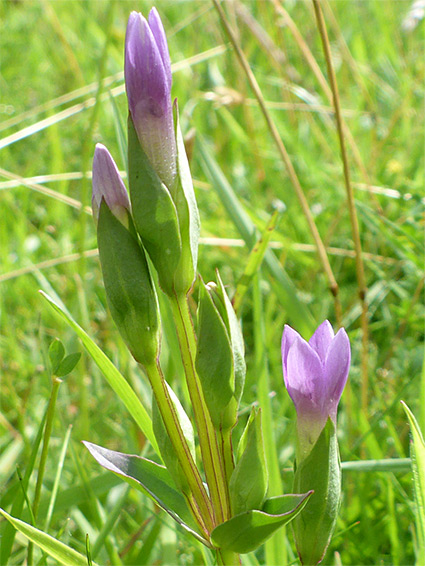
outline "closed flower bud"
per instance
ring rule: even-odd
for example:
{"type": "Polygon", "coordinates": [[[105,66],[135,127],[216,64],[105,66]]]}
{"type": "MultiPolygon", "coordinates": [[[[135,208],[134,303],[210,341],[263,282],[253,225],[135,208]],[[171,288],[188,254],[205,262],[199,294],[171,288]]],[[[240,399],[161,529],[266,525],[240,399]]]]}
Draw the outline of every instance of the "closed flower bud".
{"type": "Polygon", "coordinates": [[[166,36],[160,18],[156,9],[152,8],[149,15],[148,22],[139,12],[132,12],[128,21],[125,44],[125,81],[130,114],[141,145],[151,164],[164,184],[169,188],[173,185],[176,173],[176,148],[171,97],[171,88],[172,80],[170,60],[166,36]]]}
{"type": "Polygon", "coordinates": [[[128,198],[123,184],[111,156],[103,146],[96,146],[93,170],[93,205],[94,213],[97,218],[97,233],[99,253],[108,304],[113,318],[122,336],[134,358],[141,364],[153,363],[159,354],[159,320],[157,298],[151,279],[144,251],[138,241],[130,213],[128,198]]]}
{"type": "Polygon", "coordinates": [[[102,144],[98,143],[96,146],[93,162],[93,171],[92,184],[93,188],[92,197],[92,206],[93,216],[96,223],[98,222],[99,211],[102,199],[103,197],[107,205],[113,214],[128,228],[128,212],[130,209],[130,204],[127,191],[114,161],[106,147],[102,144]]]}

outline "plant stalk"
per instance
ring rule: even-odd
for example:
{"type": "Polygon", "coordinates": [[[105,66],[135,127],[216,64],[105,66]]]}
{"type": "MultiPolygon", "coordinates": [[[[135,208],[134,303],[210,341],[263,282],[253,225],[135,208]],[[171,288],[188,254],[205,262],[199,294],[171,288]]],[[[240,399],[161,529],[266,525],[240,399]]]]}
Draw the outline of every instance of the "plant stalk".
{"type": "Polygon", "coordinates": [[[206,478],[210,492],[216,524],[220,524],[230,517],[230,510],[227,486],[216,434],[204,399],[201,385],[195,368],[196,348],[196,338],[186,296],[176,294],[170,299],[185,372],[189,394],[191,399],[206,478]]]}
{"type": "Polygon", "coordinates": [[[214,527],[213,522],[213,513],[209,499],[198,470],[194,461],[180,425],[175,407],[171,399],[159,362],[144,366],[152,388],[160,413],[182,469],[188,482],[193,497],[189,494],[184,494],[194,517],[207,539],[209,534],[214,527]]]}
{"type": "Polygon", "coordinates": [[[319,0],[312,0],[318,27],[323,47],[331,89],[341,153],[350,219],[355,250],[356,273],[358,286],[358,290],[362,311],[361,317],[362,337],[362,346],[361,367],[362,371],[361,400],[362,410],[366,416],[368,413],[368,391],[369,387],[368,366],[368,337],[369,333],[368,322],[368,308],[366,298],[367,289],[365,277],[360,236],[359,225],[355,205],[354,194],[350,178],[350,173],[347,153],[345,144],[343,120],[341,113],[339,93],[335,72],[333,67],[329,40],[325,23],[319,0]]]}

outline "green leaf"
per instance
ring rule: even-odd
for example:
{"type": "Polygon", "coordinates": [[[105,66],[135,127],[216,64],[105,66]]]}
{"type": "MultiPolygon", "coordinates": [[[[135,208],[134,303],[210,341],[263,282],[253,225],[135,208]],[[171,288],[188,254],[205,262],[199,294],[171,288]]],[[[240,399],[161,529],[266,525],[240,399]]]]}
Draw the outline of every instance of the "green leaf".
{"type": "Polygon", "coordinates": [[[144,251],[137,238],[131,218],[129,218],[129,230],[113,214],[103,199],[100,208],[97,229],[97,235],[100,259],[107,298],[110,311],[119,331],[135,359],[143,365],[153,363],[159,354],[159,309],[155,290],[153,286],[144,251]]]}
{"type": "MultiPolygon", "coordinates": [[[[13,517],[0,508],[0,513],[21,533],[45,552],[61,564],[65,564],[68,566],[87,566],[87,557],[83,555],[47,534],[18,519],[13,517]]],[[[96,565],[93,561],[93,565],[96,566],[96,565]]]]}
{"type": "Polygon", "coordinates": [[[50,344],[48,353],[50,362],[51,364],[52,372],[55,376],[58,368],[65,355],[65,349],[60,339],[56,338],[50,344]]]}
{"type": "Polygon", "coordinates": [[[87,351],[94,361],[111,387],[124,404],[144,435],[148,439],[156,453],[159,454],[157,443],[153,433],[151,418],[133,390],[118,370],[104,353],[93,341],[83,329],[48,295],[40,290],[41,295],[45,298],[54,310],[78,335],[87,351]]]}
{"type": "MultiPolygon", "coordinates": [[[[218,194],[226,211],[249,248],[254,246],[256,238],[256,231],[255,226],[243,208],[230,184],[203,140],[198,133],[197,138],[197,146],[200,154],[204,172],[218,194]]],[[[264,261],[270,273],[276,280],[275,290],[293,325],[303,334],[310,335],[317,326],[307,306],[298,298],[296,288],[272,251],[268,250],[264,256],[264,261]]]]}
{"type": "Polygon", "coordinates": [[[187,293],[191,287],[196,276],[200,225],[199,213],[194,192],[192,178],[186,153],[183,137],[180,126],[177,102],[174,102],[174,108],[175,128],[177,155],[177,173],[176,186],[171,192],[177,211],[182,248],[182,252],[177,270],[175,276],[175,290],[179,293],[187,293]]]}
{"type": "Polygon", "coordinates": [[[256,550],[262,544],[278,529],[293,520],[300,512],[304,507],[311,496],[312,492],[300,495],[286,495],[266,500],[262,510],[253,510],[242,513],[223,523],[218,526],[212,531],[211,538],[215,546],[230,551],[243,554],[256,550]]]}
{"type": "Polygon", "coordinates": [[[101,447],[89,442],[83,441],[84,444],[98,463],[106,469],[122,477],[126,482],[151,498],[178,523],[198,539],[205,544],[205,540],[196,532],[196,527],[185,500],[181,493],[177,489],[167,469],[163,466],[142,457],[120,453],[101,447]]]}
{"type": "Polygon", "coordinates": [[[63,377],[71,373],[77,364],[81,356],[80,352],[70,354],[63,359],[54,373],[58,377],[63,377]]]}
{"type": "Polygon", "coordinates": [[[411,453],[412,467],[414,483],[414,489],[416,509],[417,552],[416,561],[418,566],[425,563],[425,444],[423,436],[418,423],[415,417],[407,405],[401,401],[409,421],[412,436],[411,453]]]}
{"type": "Polygon", "coordinates": [[[179,222],[175,205],[168,189],[161,181],[142,149],[130,115],[128,121],[128,158],[130,195],[134,220],[136,228],[149,255],[158,273],[160,284],[165,293],[171,295],[174,291],[174,277],[182,252],[182,248],[179,227],[179,222]]]}
{"type": "Polygon", "coordinates": [[[230,479],[229,488],[232,511],[235,515],[245,511],[261,508],[264,499],[267,491],[268,483],[268,475],[265,457],[261,421],[261,410],[253,407],[247,427],[244,432],[241,442],[241,448],[243,445],[243,451],[235,468],[230,479]]]}
{"type": "Polygon", "coordinates": [[[296,547],[302,563],[310,565],[318,564],[324,556],[334,530],[340,505],[341,493],[341,473],[338,444],[335,426],[331,419],[329,418],[318,439],[306,458],[297,464],[294,480],[293,490],[301,493],[311,490],[315,491],[308,506],[296,519],[293,524],[296,547]]]}

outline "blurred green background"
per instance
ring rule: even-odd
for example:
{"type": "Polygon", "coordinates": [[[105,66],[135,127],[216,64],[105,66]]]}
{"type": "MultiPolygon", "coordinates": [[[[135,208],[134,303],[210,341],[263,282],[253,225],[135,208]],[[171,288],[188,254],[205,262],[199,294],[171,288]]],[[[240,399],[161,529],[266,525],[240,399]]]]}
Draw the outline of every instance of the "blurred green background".
{"type": "MultiPolygon", "coordinates": [[[[353,360],[348,387],[341,402],[339,425],[342,461],[408,457],[410,433],[399,400],[406,400],[425,431],[425,380],[422,374],[424,317],[423,296],[424,127],[423,104],[425,70],[423,20],[413,2],[389,0],[322,1],[345,122],[352,136],[347,148],[359,222],[367,289],[368,348],[362,352],[361,313],[352,238],[337,132],[327,82],[326,65],[311,2],[270,0],[253,2],[223,2],[224,9],[263,92],[267,107],[291,158],[328,255],[339,289],[343,323],[350,336],[353,360]],[[367,403],[360,397],[367,374],[367,403]]],[[[105,143],[122,170],[126,170],[121,133],[127,112],[122,73],[126,21],[132,9],[147,15],[152,1],[18,1],[1,2],[0,66],[1,338],[0,478],[2,506],[9,510],[18,490],[16,464],[24,471],[50,395],[51,384],[46,353],[53,338],[60,337],[69,353],[83,350],[72,331],[58,320],[37,292],[39,288],[58,298],[110,357],[149,407],[150,394],[142,374],[128,354],[107,311],[92,220],[82,207],[90,206],[91,186],[89,176],[95,142],[105,143]]],[[[218,267],[231,296],[247,262],[251,246],[245,245],[234,215],[243,210],[261,235],[276,206],[285,209],[271,238],[273,253],[285,272],[295,303],[274,273],[263,265],[251,282],[240,309],[249,365],[241,421],[257,398],[260,375],[269,380],[274,433],[285,492],[291,492],[295,412],[281,380],[280,341],[284,323],[290,323],[308,338],[315,326],[327,317],[336,326],[334,302],[303,213],[265,121],[211,2],[155,1],[166,30],[174,70],[172,95],[178,98],[202,222],[199,271],[209,281],[218,267]],[[235,194],[237,205],[225,205],[217,179],[205,165],[197,139],[201,139],[235,194]]],[[[86,353],[60,387],[38,525],[42,529],[66,432],[73,425],[49,533],[83,553],[87,531],[93,544],[107,517],[117,514],[107,542],[100,545],[96,559],[102,565],[118,555],[123,564],[202,564],[212,559],[139,493],[128,489],[111,474],[104,474],[79,442],[84,439],[128,453],[140,453],[145,441],[86,353]]],[[[324,564],[413,564],[415,535],[410,472],[361,472],[347,470],[343,479],[344,498],[336,532],[324,564]]],[[[185,399],[179,360],[172,353],[174,335],[165,319],[162,358],[168,380],[185,399]]],[[[9,564],[22,564],[26,555],[24,539],[17,536],[9,564]]],[[[281,538],[290,562],[296,562],[290,529],[281,538]]],[[[265,563],[263,548],[245,563],[265,563]]]]}

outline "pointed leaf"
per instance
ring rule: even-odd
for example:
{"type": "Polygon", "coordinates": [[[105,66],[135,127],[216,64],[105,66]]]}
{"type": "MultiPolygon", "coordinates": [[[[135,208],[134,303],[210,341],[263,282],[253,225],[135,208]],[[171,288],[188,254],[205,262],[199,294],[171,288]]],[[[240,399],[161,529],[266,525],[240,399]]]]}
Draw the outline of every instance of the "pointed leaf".
{"type": "Polygon", "coordinates": [[[159,453],[156,440],[153,433],[151,420],[146,410],[138,398],[136,394],[121,374],[104,353],[93,341],[83,329],[48,295],[40,290],[41,295],[45,298],[57,314],[76,332],[84,346],[114,391],[124,404],[131,415],[138,425],[140,429],[149,441],[158,455],[159,453]]]}
{"type": "Polygon", "coordinates": [[[84,444],[98,463],[106,469],[122,477],[127,483],[146,494],[150,497],[177,522],[199,540],[205,544],[204,539],[195,531],[196,527],[183,496],[177,489],[167,469],[163,466],[142,457],[120,453],[101,447],[89,442],[83,441],[84,444]]]}
{"type": "Polygon", "coordinates": [[[54,373],[58,377],[63,377],[71,373],[77,364],[81,356],[81,352],[77,352],[68,355],[63,359],[54,373]]]}
{"type": "Polygon", "coordinates": [[[211,538],[213,542],[217,547],[240,554],[244,554],[255,550],[262,544],[278,529],[288,523],[297,516],[306,504],[312,493],[313,492],[309,492],[301,495],[287,495],[269,499],[265,503],[264,510],[253,510],[242,513],[223,523],[217,527],[212,531],[211,538]]]}
{"type": "MultiPolygon", "coordinates": [[[[47,534],[18,519],[13,517],[0,508],[0,513],[20,532],[27,538],[35,544],[50,556],[56,560],[61,564],[65,564],[68,566],[87,566],[87,557],[83,555],[47,534]]],[[[93,562],[93,566],[97,565],[93,562]]]]}

